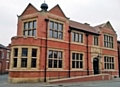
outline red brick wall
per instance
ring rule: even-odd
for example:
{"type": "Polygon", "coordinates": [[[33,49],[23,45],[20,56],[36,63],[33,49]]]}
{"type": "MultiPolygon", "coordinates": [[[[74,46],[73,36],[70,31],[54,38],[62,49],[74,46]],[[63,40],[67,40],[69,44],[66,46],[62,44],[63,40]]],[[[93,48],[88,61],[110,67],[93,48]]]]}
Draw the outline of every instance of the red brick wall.
{"type": "MultiPolygon", "coordinates": [[[[50,40],[48,40],[48,48],[53,48],[60,49],[64,50],[64,54],[65,54],[64,58],[63,62],[64,61],[63,71],[57,72],[51,71],[50,73],[48,70],[47,75],[47,77],[55,77],[59,78],[59,74],[61,76],[68,76],[69,60],[69,43],[68,45],[69,37],[68,31],[69,29],[69,23],[68,19],[64,18],[62,13],[58,12],[57,8],[54,9],[54,11],[49,11],[51,12],[46,14],[45,13],[39,12],[39,15],[36,11],[36,14],[33,14],[29,13],[32,12],[34,13],[35,10],[33,8],[29,7],[29,11],[28,9],[22,16],[18,18],[18,24],[17,37],[12,38],[12,46],[28,46],[26,45],[33,46],[40,46],[40,54],[39,63],[40,61],[39,68],[40,66],[39,70],[43,70],[39,72],[37,71],[32,72],[22,71],[19,72],[17,70],[16,72],[10,71],[10,77],[14,77],[18,76],[19,78],[22,77],[29,77],[29,75],[32,75],[32,77],[38,77],[36,76],[43,77],[44,77],[44,73],[45,61],[45,37],[47,33],[46,32],[46,25],[45,18],[51,18],[59,21],[59,20],[64,22],[65,30],[64,34],[65,36],[63,42],[56,41],[50,40]],[[37,20],[37,37],[26,37],[26,38],[22,36],[23,30],[22,32],[23,26],[23,21],[29,19],[33,19],[31,18],[36,18],[37,20]],[[58,16],[52,15],[55,14],[56,14],[60,16],[58,16]],[[27,17],[27,14],[30,14],[32,15],[28,15],[27,17]],[[49,13],[53,13],[54,14],[51,14],[49,13]],[[63,17],[58,17],[61,16],[63,17]],[[64,70],[64,74],[63,72],[64,70]]],[[[71,51],[75,51],[84,52],[84,70],[78,71],[71,71],[71,76],[87,75],[86,74],[87,65],[86,54],[86,36],[84,36],[84,45],[81,45],[71,44],[71,51]]],[[[104,48],[103,47],[103,33],[113,34],[114,36],[114,46],[115,50],[111,50],[103,49],[102,51],[102,55],[110,54],[114,56],[115,56],[115,60],[117,61],[117,37],[116,37],[114,32],[113,31],[109,31],[109,29],[101,29],[100,43],[100,47],[104,48]]],[[[93,44],[93,35],[90,34],[88,37],[88,42],[89,46],[88,50],[89,50],[88,58],[89,60],[89,64],[90,74],[93,74],[92,67],[93,67],[91,61],[91,47],[93,44]]],[[[118,63],[116,63],[115,65],[115,69],[117,72],[118,68],[118,63]]]]}

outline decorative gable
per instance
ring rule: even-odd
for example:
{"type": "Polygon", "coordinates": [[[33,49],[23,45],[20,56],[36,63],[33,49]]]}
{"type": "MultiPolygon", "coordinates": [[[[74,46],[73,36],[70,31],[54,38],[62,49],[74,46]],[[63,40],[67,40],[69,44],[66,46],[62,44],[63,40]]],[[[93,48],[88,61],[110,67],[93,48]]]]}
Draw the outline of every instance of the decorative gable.
{"type": "Polygon", "coordinates": [[[103,28],[111,29],[111,30],[115,32],[115,31],[112,26],[110,22],[109,21],[103,25],[103,28]]]}
{"type": "Polygon", "coordinates": [[[50,10],[49,9],[49,13],[50,13],[63,17],[67,18],[58,4],[50,10]]]}
{"type": "Polygon", "coordinates": [[[38,11],[30,2],[29,4],[26,8],[21,15],[21,16],[24,15],[32,14],[38,12],[38,11]]]}

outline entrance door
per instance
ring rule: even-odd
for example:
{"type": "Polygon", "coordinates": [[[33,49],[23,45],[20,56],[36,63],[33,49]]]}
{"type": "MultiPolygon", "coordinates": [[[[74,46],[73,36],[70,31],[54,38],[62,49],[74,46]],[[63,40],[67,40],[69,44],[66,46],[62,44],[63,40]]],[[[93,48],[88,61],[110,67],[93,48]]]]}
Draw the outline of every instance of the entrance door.
{"type": "Polygon", "coordinates": [[[93,61],[93,66],[94,74],[99,74],[99,59],[98,58],[94,58],[93,61]]]}

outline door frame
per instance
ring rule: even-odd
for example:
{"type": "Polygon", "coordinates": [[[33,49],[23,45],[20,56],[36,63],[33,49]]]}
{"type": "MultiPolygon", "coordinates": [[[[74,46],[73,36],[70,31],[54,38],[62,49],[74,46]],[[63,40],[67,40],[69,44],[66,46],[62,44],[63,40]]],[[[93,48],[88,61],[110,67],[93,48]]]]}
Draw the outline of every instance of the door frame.
{"type": "Polygon", "coordinates": [[[94,74],[100,74],[100,70],[99,67],[100,69],[99,64],[99,59],[97,58],[93,58],[93,70],[94,74]]]}

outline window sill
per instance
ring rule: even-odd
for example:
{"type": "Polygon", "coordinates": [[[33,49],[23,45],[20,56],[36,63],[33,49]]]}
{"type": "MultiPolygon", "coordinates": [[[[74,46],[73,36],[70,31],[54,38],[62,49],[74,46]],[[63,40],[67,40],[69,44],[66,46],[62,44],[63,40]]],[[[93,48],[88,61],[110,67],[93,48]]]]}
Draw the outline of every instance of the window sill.
{"type": "Polygon", "coordinates": [[[82,68],[78,68],[80,69],[76,68],[72,68],[71,71],[83,71],[85,69],[82,68]]]}
{"type": "Polygon", "coordinates": [[[86,45],[83,43],[75,42],[71,42],[71,44],[83,45],[86,45]]]}
{"type": "Polygon", "coordinates": [[[60,42],[68,42],[63,40],[65,39],[58,39],[52,38],[48,38],[48,40],[50,40],[60,42]]]}
{"type": "Polygon", "coordinates": [[[112,48],[108,48],[104,47],[102,48],[108,50],[113,50],[117,51],[117,49],[112,48]]]}

